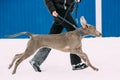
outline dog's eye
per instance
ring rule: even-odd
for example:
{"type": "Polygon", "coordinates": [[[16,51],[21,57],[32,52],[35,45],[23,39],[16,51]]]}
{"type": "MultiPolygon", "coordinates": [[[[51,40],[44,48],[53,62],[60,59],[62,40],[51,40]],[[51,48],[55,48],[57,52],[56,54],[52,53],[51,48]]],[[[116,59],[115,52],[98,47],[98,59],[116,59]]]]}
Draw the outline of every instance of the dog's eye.
{"type": "Polygon", "coordinates": [[[86,24],[86,28],[89,28],[88,24],[87,26],[86,24]]]}

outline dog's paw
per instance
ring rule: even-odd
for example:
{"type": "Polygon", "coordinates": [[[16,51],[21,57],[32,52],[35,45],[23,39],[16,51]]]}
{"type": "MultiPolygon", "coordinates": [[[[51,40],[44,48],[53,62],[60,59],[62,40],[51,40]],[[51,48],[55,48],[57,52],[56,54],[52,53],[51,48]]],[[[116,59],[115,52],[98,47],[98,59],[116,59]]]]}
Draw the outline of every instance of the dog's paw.
{"type": "Polygon", "coordinates": [[[97,68],[93,69],[96,71],[99,71],[99,69],[97,68]]]}
{"type": "Polygon", "coordinates": [[[13,75],[17,72],[15,71],[13,71],[12,74],[13,75]]]}
{"type": "Polygon", "coordinates": [[[8,68],[9,69],[13,66],[10,64],[8,68]]]}

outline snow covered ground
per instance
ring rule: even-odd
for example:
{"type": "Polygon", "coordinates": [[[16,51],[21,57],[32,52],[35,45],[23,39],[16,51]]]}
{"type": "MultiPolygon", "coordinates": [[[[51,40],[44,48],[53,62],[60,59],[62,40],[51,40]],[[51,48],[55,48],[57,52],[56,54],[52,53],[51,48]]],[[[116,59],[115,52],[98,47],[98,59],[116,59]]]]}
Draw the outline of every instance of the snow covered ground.
{"type": "Polygon", "coordinates": [[[72,67],[71,69],[69,54],[56,50],[54,50],[53,48],[48,57],[45,61],[41,66],[41,68],[43,71],[41,73],[35,72],[31,66],[28,61],[34,56],[32,56],[30,57],[21,63],[18,67],[16,74],[14,75],[11,74],[13,69],[13,67],[10,71],[8,68],[8,66],[12,60],[13,56],[16,54],[24,51],[27,43],[28,39],[0,39],[0,80],[120,80],[120,40],[119,36],[118,38],[116,38],[112,37],[110,38],[87,38],[83,39],[83,51],[86,52],[90,60],[93,65],[99,68],[99,70],[98,72],[94,71],[90,68],[89,68],[82,70],[72,71],[72,67]]]}

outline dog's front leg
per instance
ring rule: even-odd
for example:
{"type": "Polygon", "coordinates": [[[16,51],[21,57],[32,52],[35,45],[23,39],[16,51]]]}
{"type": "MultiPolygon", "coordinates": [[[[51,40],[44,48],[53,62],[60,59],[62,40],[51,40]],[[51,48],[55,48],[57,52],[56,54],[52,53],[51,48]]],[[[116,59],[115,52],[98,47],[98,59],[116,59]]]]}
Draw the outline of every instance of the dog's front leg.
{"type": "Polygon", "coordinates": [[[93,69],[93,70],[98,71],[99,69],[95,67],[91,64],[89,59],[87,55],[85,54],[87,53],[82,52],[80,53],[79,54],[79,55],[87,65],[93,69]]]}
{"type": "Polygon", "coordinates": [[[93,70],[98,71],[98,68],[95,67],[91,64],[89,59],[87,55],[85,55],[87,54],[83,52],[81,48],[82,47],[78,47],[80,48],[74,49],[77,54],[81,59],[82,57],[82,59],[86,64],[87,65],[93,69],[93,70]]]}

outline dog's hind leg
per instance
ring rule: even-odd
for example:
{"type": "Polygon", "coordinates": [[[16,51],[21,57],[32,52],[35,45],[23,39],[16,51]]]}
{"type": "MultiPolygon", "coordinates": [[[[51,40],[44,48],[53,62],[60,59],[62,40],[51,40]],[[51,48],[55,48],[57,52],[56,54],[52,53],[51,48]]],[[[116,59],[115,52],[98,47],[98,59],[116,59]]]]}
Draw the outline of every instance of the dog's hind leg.
{"type": "Polygon", "coordinates": [[[33,54],[34,54],[37,49],[37,48],[35,49],[35,47],[34,46],[31,45],[31,46],[27,47],[24,53],[23,54],[16,62],[12,74],[15,74],[18,66],[24,60],[26,59],[29,57],[33,54]],[[33,46],[31,47],[31,46],[33,46]]]}
{"type": "Polygon", "coordinates": [[[20,54],[16,54],[13,59],[11,63],[8,68],[9,69],[13,66],[14,62],[18,59],[24,54],[22,53],[20,54]]]}

